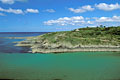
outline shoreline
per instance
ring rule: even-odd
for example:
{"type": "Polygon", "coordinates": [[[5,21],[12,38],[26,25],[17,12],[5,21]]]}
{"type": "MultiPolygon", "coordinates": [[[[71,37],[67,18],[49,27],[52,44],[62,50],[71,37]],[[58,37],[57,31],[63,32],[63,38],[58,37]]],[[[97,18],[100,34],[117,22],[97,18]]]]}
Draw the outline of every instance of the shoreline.
{"type": "MultiPolygon", "coordinates": [[[[115,51],[120,52],[120,28],[119,26],[117,27],[102,27],[88,28],[90,27],[86,28],[81,28],[70,31],[60,32],[55,32],[43,34],[38,36],[30,37],[26,37],[26,39],[22,41],[18,42],[17,43],[15,46],[28,47],[30,48],[30,51],[28,52],[37,53],[55,53],[68,52],[72,52],[89,51],[115,51]]],[[[13,37],[12,39],[14,39],[13,37]]]]}
{"type": "Polygon", "coordinates": [[[26,41],[14,42],[17,43],[15,46],[22,47],[29,47],[31,50],[27,52],[30,53],[28,52],[33,53],[60,53],[75,52],[105,52],[103,51],[107,52],[111,52],[109,51],[116,52],[120,52],[120,46],[108,45],[83,45],[73,46],[70,48],[71,47],[66,47],[62,45],[62,46],[58,48],[58,46],[59,46],[61,45],[53,46],[51,43],[50,47],[43,46],[43,44],[42,44],[38,46],[35,46],[38,44],[33,44],[36,42],[31,43],[33,42],[29,41],[25,40],[26,41]]]}
{"type": "Polygon", "coordinates": [[[116,52],[120,52],[120,46],[105,45],[81,45],[81,47],[78,47],[79,45],[75,47],[74,45],[72,48],[66,47],[60,47],[58,48],[54,46],[54,48],[51,44],[51,47],[47,47],[40,45],[38,46],[40,47],[36,47],[35,44],[32,43],[28,41],[22,41],[18,42],[15,43],[18,43],[14,46],[24,47],[28,47],[32,50],[27,52],[36,53],[60,53],[75,52],[104,52],[102,51],[110,52],[111,51],[116,52]]]}
{"type": "Polygon", "coordinates": [[[0,37],[0,38],[11,39],[29,39],[34,37],[0,37]]]}
{"type": "Polygon", "coordinates": [[[81,48],[77,49],[31,49],[33,50],[30,52],[34,53],[61,53],[74,52],[105,52],[103,51],[108,52],[120,52],[120,48],[116,49],[103,49],[99,48],[95,49],[96,48],[92,48],[86,49],[88,48],[81,48]]]}
{"type": "Polygon", "coordinates": [[[102,51],[111,52],[109,51],[116,52],[120,52],[120,46],[105,45],[84,45],[80,47],[72,48],[65,48],[61,47],[61,48],[54,47],[54,49],[52,45],[51,48],[46,48],[42,47],[44,48],[33,47],[33,43],[32,45],[31,42],[26,41],[22,41],[20,42],[15,42],[18,43],[14,46],[24,47],[28,47],[32,50],[27,52],[30,53],[28,52],[35,53],[60,53],[75,52],[104,52],[102,51]]]}

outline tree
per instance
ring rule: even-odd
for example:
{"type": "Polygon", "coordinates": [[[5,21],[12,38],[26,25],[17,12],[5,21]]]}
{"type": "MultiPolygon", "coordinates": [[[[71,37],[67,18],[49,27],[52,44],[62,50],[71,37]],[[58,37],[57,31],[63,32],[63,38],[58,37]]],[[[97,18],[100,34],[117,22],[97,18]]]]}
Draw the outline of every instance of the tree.
{"type": "Polygon", "coordinates": [[[103,28],[103,25],[100,25],[101,28],[103,28]]]}
{"type": "Polygon", "coordinates": [[[106,28],[106,26],[103,27],[106,28]]]}

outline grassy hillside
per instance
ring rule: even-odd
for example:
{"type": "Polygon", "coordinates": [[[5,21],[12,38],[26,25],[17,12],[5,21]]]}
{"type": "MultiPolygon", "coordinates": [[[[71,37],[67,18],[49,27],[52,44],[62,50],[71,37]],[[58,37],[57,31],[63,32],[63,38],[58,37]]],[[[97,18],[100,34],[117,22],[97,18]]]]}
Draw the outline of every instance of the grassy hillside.
{"type": "Polygon", "coordinates": [[[70,31],[56,32],[48,33],[35,37],[30,38],[25,41],[19,42],[18,46],[30,46],[34,52],[42,52],[40,51],[44,49],[44,51],[50,49],[48,50],[55,49],[73,49],[84,48],[87,47],[85,46],[94,48],[98,47],[96,48],[104,47],[102,48],[108,47],[106,48],[114,46],[120,46],[120,26],[116,27],[91,27],[75,29],[76,30],[70,31]]]}
{"type": "Polygon", "coordinates": [[[47,41],[47,42],[56,44],[63,43],[68,43],[74,45],[82,44],[83,45],[110,45],[108,44],[113,45],[120,45],[120,26],[116,27],[102,27],[88,28],[90,27],[86,28],[81,28],[71,31],[62,32],[58,32],[48,33],[41,36],[36,37],[36,39],[33,39],[37,42],[38,41],[47,41]]]}

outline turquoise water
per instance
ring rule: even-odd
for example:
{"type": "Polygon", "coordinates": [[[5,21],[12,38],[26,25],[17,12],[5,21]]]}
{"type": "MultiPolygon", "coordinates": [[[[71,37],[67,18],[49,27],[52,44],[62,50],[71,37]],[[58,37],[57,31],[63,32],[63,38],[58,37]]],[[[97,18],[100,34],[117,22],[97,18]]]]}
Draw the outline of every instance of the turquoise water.
{"type": "Polygon", "coordinates": [[[120,53],[112,52],[77,52],[75,53],[54,54],[18,54],[14,53],[12,54],[8,54],[0,53],[0,78],[3,79],[23,79],[27,80],[31,79],[31,80],[35,79],[40,80],[119,80],[120,78],[120,53]]]}
{"type": "MultiPolygon", "coordinates": [[[[16,41],[20,41],[23,39],[12,39],[0,38],[0,80],[3,79],[13,79],[13,80],[17,79],[28,80],[120,80],[120,52],[78,52],[72,53],[54,54],[36,54],[26,53],[28,50],[28,48],[22,47],[16,47],[14,42],[16,41]]],[[[0,33],[0,37],[19,37],[36,36],[45,33],[30,33],[24,32],[26,33],[0,33]]]]}

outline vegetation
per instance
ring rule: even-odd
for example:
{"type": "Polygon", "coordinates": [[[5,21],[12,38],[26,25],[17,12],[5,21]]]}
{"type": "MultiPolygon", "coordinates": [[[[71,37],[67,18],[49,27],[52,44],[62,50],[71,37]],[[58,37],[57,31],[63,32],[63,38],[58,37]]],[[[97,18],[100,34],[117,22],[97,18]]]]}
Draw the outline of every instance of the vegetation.
{"type": "Polygon", "coordinates": [[[48,33],[41,36],[36,37],[36,41],[40,40],[45,41],[47,40],[49,43],[61,43],[65,42],[63,43],[68,43],[68,42],[73,45],[77,45],[79,44],[86,45],[90,45],[88,44],[93,45],[120,45],[120,26],[116,27],[92,27],[82,28],[76,29],[72,31],[58,32],[48,33]]]}
{"type": "Polygon", "coordinates": [[[81,28],[70,31],[55,32],[49,33],[44,34],[36,37],[31,37],[33,38],[28,39],[25,41],[19,43],[18,45],[23,46],[27,44],[28,42],[32,48],[35,49],[68,49],[79,48],[83,46],[104,46],[102,47],[109,46],[120,46],[120,26],[114,27],[115,26],[111,27],[106,27],[101,25],[100,27],[93,27],[81,28]]]}

